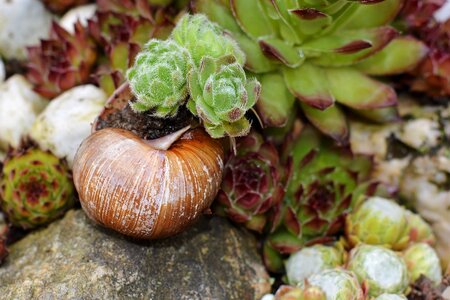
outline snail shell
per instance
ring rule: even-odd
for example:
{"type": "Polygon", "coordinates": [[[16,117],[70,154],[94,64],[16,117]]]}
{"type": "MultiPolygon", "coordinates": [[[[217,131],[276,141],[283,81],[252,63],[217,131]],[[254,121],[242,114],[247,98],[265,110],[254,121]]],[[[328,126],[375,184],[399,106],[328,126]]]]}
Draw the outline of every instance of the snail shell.
{"type": "Polygon", "coordinates": [[[161,150],[128,131],[114,128],[107,128],[95,132],[82,143],[75,158],[73,172],[74,181],[83,208],[89,217],[104,226],[115,230],[123,234],[137,238],[150,239],[166,237],[180,232],[193,222],[202,212],[210,206],[220,187],[223,167],[223,150],[219,141],[213,139],[202,129],[198,128],[187,131],[165,150],[161,150]]]}

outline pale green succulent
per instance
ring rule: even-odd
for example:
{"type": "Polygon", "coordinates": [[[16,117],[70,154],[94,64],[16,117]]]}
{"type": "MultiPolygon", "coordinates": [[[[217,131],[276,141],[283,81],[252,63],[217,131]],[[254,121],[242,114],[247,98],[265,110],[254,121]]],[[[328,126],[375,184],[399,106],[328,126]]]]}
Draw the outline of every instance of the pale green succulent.
{"type": "Polygon", "coordinates": [[[334,247],[319,245],[315,245],[310,247],[306,247],[299,251],[290,255],[289,259],[285,263],[286,272],[289,284],[295,285],[303,281],[309,277],[326,269],[332,269],[343,264],[343,251],[334,247]]]}
{"type": "Polygon", "coordinates": [[[368,288],[368,294],[373,297],[376,297],[384,293],[403,293],[406,289],[408,285],[408,274],[406,265],[402,258],[393,251],[383,247],[362,244],[352,250],[350,254],[350,259],[348,265],[348,269],[354,272],[361,284],[367,284],[368,288]]]}
{"type": "MultiPolygon", "coordinates": [[[[354,273],[340,268],[336,268],[334,269],[328,269],[309,277],[306,284],[314,287],[318,287],[325,292],[327,300],[364,300],[364,293],[354,273]]],[[[305,286],[304,282],[300,287],[305,286]]]]}
{"type": "Polygon", "coordinates": [[[179,107],[186,101],[188,94],[187,76],[192,64],[188,51],[171,40],[163,41],[153,39],[147,43],[144,50],[138,54],[133,67],[128,70],[127,77],[131,88],[137,99],[129,105],[137,112],[142,112],[152,110],[154,115],[160,117],[175,115],[179,107]]]}
{"type": "Polygon", "coordinates": [[[415,282],[421,275],[423,275],[430,279],[436,286],[441,282],[442,278],[442,271],[439,259],[434,249],[429,245],[425,243],[418,243],[413,245],[412,245],[407,249],[403,252],[403,257],[406,263],[409,273],[411,283],[415,282]]]}
{"type": "Polygon", "coordinates": [[[372,197],[363,202],[351,213],[346,217],[346,231],[347,237],[352,245],[356,245],[362,243],[373,245],[380,245],[397,250],[401,250],[407,247],[409,239],[409,230],[406,216],[405,209],[393,201],[379,197],[372,197]]]}
{"type": "Polygon", "coordinates": [[[374,299],[377,300],[407,300],[406,296],[398,294],[388,294],[386,293],[381,295],[374,299]]]}
{"type": "Polygon", "coordinates": [[[231,137],[243,136],[248,134],[251,126],[249,121],[245,118],[245,114],[256,102],[259,96],[260,90],[260,84],[256,79],[248,80],[244,70],[234,56],[224,56],[217,59],[207,56],[205,56],[202,60],[198,69],[193,68],[189,74],[189,89],[191,97],[187,105],[190,111],[202,120],[206,130],[213,138],[219,138],[227,135],[231,137]]]}
{"type": "Polygon", "coordinates": [[[228,35],[225,35],[222,29],[216,24],[209,21],[207,17],[201,14],[196,14],[194,15],[185,15],[177,24],[171,35],[172,39],[181,46],[188,50],[196,66],[198,67],[204,57],[218,58],[231,55],[235,57],[237,62],[243,66],[245,61],[245,56],[243,51],[238,47],[236,42],[228,35]]]}

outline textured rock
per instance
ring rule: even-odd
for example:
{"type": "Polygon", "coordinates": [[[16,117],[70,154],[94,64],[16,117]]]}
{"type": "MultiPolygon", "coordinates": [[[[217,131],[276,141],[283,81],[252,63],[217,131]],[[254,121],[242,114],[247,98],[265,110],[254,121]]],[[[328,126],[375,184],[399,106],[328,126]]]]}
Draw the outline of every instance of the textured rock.
{"type": "Polygon", "coordinates": [[[225,220],[220,218],[202,219],[192,228],[174,238],[158,241],[134,242],[117,234],[97,226],[87,219],[82,211],[70,211],[63,220],[53,223],[46,229],[33,233],[11,247],[9,256],[6,262],[0,269],[0,294],[3,299],[193,299],[258,299],[270,290],[269,279],[257,253],[255,239],[249,234],[234,227],[225,220]]]}

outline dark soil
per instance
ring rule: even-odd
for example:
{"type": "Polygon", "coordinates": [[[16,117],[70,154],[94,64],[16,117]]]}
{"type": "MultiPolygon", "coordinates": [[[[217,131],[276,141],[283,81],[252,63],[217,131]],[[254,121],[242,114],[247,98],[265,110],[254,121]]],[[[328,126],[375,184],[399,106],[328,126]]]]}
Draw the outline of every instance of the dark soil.
{"type": "Polygon", "coordinates": [[[153,139],[161,137],[176,131],[185,127],[192,122],[192,115],[185,106],[181,106],[178,111],[178,112],[175,116],[166,118],[160,118],[152,116],[152,112],[151,111],[143,113],[135,113],[128,104],[124,109],[110,114],[104,119],[100,119],[96,129],[99,130],[105,128],[118,128],[130,131],[137,135],[143,139],[153,139]]]}

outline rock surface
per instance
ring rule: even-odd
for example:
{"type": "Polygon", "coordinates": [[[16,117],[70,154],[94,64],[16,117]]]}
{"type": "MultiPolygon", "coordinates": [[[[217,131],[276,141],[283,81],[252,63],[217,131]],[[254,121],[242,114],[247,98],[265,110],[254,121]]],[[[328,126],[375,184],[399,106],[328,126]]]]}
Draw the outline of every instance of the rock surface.
{"type": "Polygon", "coordinates": [[[68,212],[65,218],[52,224],[47,228],[31,234],[10,248],[10,255],[0,270],[0,294],[3,299],[185,299],[258,299],[270,290],[269,278],[262,265],[256,249],[256,241],[251,235],[234,227],[224,219],[216,218],[209,219],[203,218],[192,228],[173,238],[159,241],[134,242],[124,237],[94,225],[81,210],[68,212]]]}

